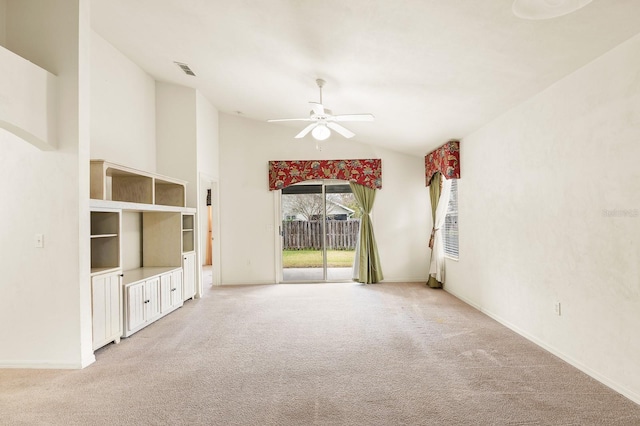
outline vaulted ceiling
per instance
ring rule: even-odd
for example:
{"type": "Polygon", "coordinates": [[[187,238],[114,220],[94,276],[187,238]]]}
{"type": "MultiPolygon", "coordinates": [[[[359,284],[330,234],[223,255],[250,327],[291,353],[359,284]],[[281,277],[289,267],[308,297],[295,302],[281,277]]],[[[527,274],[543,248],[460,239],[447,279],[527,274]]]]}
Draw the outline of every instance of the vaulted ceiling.
{"type": "MultiPolygon", "coordinates": [[[[516,18],[511,11],[512,0],[133,0],[91,0],[92,28],[157,80],[189,86],[199,90],[221,111],[258,120],[287,117],[308,117],[310,107],[307,101],[318,101],[317,77],[327,81],[323,91],[323,103],[337,114],[370,112],[376,116],[375,122],[344,124],[356,134],[354,140],[420,156],[450,139],[465,136],[640,32],[640,0],[596,0],[574,13],[550,20],[533,21],[516,18]],[[197,76],[185,75],[173,61],[187,63],[197,76]]],[[[305,122],[278,124],[290,126],[292,139],[305,122]]]]}

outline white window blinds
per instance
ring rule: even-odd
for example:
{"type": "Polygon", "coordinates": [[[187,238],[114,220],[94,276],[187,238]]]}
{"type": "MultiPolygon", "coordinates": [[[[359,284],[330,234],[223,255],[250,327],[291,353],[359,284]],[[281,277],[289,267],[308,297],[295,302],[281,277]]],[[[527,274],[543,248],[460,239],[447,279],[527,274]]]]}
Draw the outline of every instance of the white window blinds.
{"type": "Polygon", "coordinates": [[[445,255],[452,258],[459,259],[458,219],[458,194],[457,179],[453,179],[452,182],[449,202],[447,212],[445,219],[444,230],[443,235],[445,255]]]}

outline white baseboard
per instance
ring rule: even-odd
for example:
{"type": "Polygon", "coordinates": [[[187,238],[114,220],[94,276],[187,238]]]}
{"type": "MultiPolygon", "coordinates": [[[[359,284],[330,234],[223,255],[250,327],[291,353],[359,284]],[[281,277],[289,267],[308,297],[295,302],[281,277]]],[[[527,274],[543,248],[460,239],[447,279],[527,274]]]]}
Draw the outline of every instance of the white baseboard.
{"type": "Polygon", "coordinates": [[[63,363],[51,361],[33,360],[22,360],[18,361],[0,360],[0,369],[66,369],[64,370],[73,369],[82,369],[95,362],[95,357],[91,357],[94,359],[81,363],[63,363]]]}
{"type": "Polygon", "coordinates": [[[212,287],[225,286],[235,286],[256,285],[262,285],[277,284],[273,281],[227,281],[220,284],[213,285],[212,287]]]}
{"type": "Polygon", "coordinates": [[[629,399],[637,404],[640,404],[640,395],[600,373],[583,364],[543,341],[516,326],[508,321],[481,307],[452,291],[445,288],[445,291],[476,309],[486,315],[530,341],[541,347],[579,370],[629,399]]]}
{"type": "MultiPolygon", "coordinates": [[[[223,286],[233,286],[256,285],[272,285],[279,284],[272,281],[228,281],[217,285],[212,285],[212,287],[223,286]]],[[[397,278],[385,279],[380,283],[422,283],[426,284],[427,281],[422,277],[414,278],[397,278]]],[[[344,281],[344,283],[356,283],[353,281],[344,281]]],[[[282,284],[288,284],[287,282],[282,284]]]]}

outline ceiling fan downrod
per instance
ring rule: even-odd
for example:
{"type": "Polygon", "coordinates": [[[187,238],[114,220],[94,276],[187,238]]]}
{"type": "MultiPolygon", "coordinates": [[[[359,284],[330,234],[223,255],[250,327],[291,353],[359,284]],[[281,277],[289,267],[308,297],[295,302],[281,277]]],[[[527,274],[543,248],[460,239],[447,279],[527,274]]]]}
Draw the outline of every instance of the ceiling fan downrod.
{"type": "Polygon", "coordinates": [[[319,78],[315,80],[319,88],[320,95],[320,99],[319,103],[322,105],[323,104],[322,95],[322,89],[325,83],[326,83],[325,80],[319,78]]]}

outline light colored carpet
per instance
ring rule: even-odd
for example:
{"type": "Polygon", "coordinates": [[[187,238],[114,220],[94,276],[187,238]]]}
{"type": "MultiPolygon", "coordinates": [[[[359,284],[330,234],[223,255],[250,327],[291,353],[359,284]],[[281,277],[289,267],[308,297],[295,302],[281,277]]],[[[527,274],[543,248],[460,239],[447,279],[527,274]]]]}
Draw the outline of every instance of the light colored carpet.
{"type": "Polygon", "coordinates": [[[82,371],[0,370],[0,424],[25,425],[364,425],[640,425],[640,407],[441,290],[432,290],[421,284],[390,284],[364,285],[345,283],[210,288],[203,299],[187,302],[184,307],[118,344],[110,345],[96,352],[97,362],[82,371]]]}

